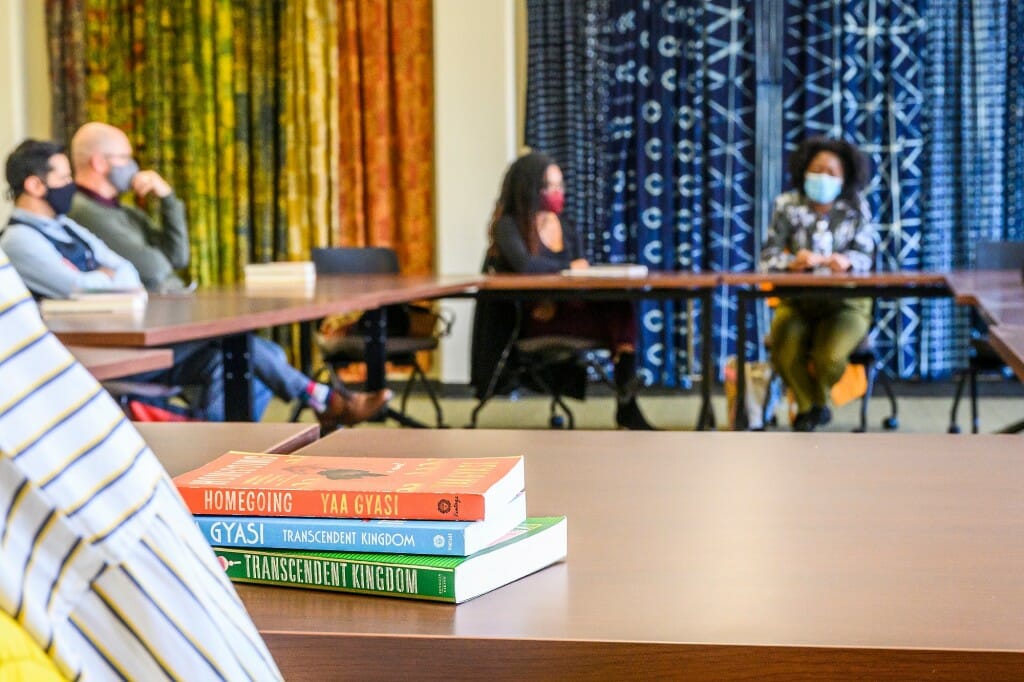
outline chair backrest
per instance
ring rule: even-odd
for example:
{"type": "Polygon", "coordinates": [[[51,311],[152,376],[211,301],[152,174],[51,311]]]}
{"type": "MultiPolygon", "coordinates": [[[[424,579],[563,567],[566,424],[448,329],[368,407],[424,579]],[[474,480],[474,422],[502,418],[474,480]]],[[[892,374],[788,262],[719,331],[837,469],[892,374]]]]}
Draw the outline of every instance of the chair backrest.
{"type": "Polygon", "coordinates": [[[976,244],[975,257],[975,268],[982,270],[1003,270],[1018,269],[1024,266],[1024,241],[981,241],[976,244]]]}
{"type": "Polygon", "coordinates": [[[396,274],[400,272],[397,255],[393,249],[386,247],[336,247],[332,248],[316,248],[312,250],[312,259],[317,274],[396,274]]]}

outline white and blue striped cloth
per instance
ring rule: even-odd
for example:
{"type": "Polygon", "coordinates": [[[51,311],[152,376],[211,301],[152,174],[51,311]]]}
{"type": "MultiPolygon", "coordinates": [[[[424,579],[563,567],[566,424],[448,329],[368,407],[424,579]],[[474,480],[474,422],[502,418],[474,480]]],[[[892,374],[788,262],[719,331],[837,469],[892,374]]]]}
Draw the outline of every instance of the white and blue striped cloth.
{"type": "Polygon", "coordinates": [[[5,255],[0,250],[0,607],[17,620],[71,678],[86,680],[127,679],[150,680],[280,680],[279,671],[236,594],[155,456],[110,398],[43,325],[34,302],[5,255]]]}

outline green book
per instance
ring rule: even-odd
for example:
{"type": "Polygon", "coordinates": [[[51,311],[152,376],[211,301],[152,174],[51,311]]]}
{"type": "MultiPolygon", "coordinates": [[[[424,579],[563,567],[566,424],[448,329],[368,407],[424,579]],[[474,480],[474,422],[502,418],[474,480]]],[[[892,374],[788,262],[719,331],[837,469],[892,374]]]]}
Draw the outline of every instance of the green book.
{"type": "Polygon", "coordinates": [[[567,551],[567,522],[565,517],[529,518],[489,547],[467,557],[286,550],[248,550],[213,547],[229,578],[234,582],[276,585],[460,603],[512,582],[565,558],[567,551]]]}

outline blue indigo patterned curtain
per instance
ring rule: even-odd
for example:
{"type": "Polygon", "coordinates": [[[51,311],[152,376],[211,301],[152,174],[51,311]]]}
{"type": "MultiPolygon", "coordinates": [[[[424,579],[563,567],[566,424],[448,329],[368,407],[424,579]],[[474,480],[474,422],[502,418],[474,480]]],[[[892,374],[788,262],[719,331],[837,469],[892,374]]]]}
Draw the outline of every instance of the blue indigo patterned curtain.
{"type": "MultiPolygon", "coordinates": [[[[926,229],[922,246],[922,264],[925,270],[941,270],[972,265],[976,240],[999,239],[1009,236],[1004,230],[1007,213],[1007,164],[1011,161],[1007,120],[1008,86],[1008,11],[1013,4],[1015,15],[1020,16],[1019,0],[932,0],[928,12],[928,53],[925,61],[928,140],[926,151],[926,229]]],[[[925,304],[921,323],[927,344],[922,359],[924,375],[942,375],[964,362],[967,317],[946,300],[925,304]]]]}
{"type": "Polygon", "coordinates": [[[584,238],[585,253],[588,260],[599,260],[599,242],[606,222],[607,206],[605,200],[608,175],[603,152],[606,136],[607,84],[603,34],[607,31],[608,0],[528,0],[528,54],[527,105],[525,139],[527,145],[551,155],[562,168],[566,185],[571,189],[567,194],[565,212],[578,226],[584,238]]]}
{"type": "MultiPolygon", "coordinates": [[[[882,235],[883,268],[938,270],[967,266],[973,261],[973,243],[982,238],[1024,239],[1024,3],[1019,0],[590,0],[529,0],[530,60],[527,131],[530,145],[553,152],[568,168],[573,215],[589,234],[588,255],[598,261],[638,261],[660,270],[753,270],[764,224],[755,224],[755,206],[763,206],[770,183],[755,184],[757,125],[777,108],[756,109],[755,20],[776,16],[782,2],[782,133],[785,155],[811,133],[845,137],[870,156],[874,173],[867,195],[882,235]]],[[[948,300],[881,301],[875,338],[891,371],[901,377],[943,377],[962,362],[965,324],[948,300]]],[[[642,372],[648,381],[674,386],[699,369],[699,340],[688,334],[701,312],[691,305],[651,304],[642,309],[642,372]]],[[[735,351],[735,300],[725,291],[707,314],[711,319],[717,362],[735,351]]],[[[756,58],[781,59],[775,43],[756,58]]]]}
{"type": "MultiPolygon", "coordinates": [[[[612,0],[608,56],[611,78],[608,155],[611,180],[609,230],[602,244],[604,259],[612,261],[637,260],[658,271],[751,270],[755,261],[753,230],[754,104],[752,5],[742,0],[721,0],[714,2],[636,2],[612,0]]],[[[710,321],[716,346],[713,352],[720,358],[735,351],[735,302],[720,296],[711,311],[701,311],[696,303],[646,302],[641,307],[642,374],[647,381],[675,387],[699,370],[699,338],[690,332],[710,321]]]]}
{"type": "MultiPolygon", "coordinates": [[[[846,139],[856,144],[870,159],[874,175],[865,193],[880,231],[883,268],[889,269],[920,270],[922,262],[922,154],[925,145],[922,129],[924,74],[921,58],[925,43],[924,0],[845,0],[838,2],[786,0],[785,15],[783,133],[785,141],[785,161],[800,141],[813,134],[846,139]]],[[[920,373],[921,303],[906,299],[899,301],[880,301],[877,306],[876,344],[886,362],[902,377],[920,373]]],[[[788,176],[783,186],[792,188],[788,176]]]]}

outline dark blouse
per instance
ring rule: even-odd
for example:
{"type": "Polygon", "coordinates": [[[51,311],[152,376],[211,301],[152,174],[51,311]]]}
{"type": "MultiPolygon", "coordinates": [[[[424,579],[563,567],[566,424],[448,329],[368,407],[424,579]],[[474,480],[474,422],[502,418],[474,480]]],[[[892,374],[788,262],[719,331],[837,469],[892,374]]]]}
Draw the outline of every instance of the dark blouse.
{"type": "Polygon", "coordinates": [[[488,260],[488,269],[498,272],[513,273],[556,273],[569,268],[572,261],[583,257],[582,241],[573,226],[565,218],[560,218],[563,234],[563,250],[559,252],[550,251],[542,242],[537,254],[531,254],[519,231],[515,219],[509,216],[504,216],[495,224],[493,237],[497,255],[488,260]]]}

